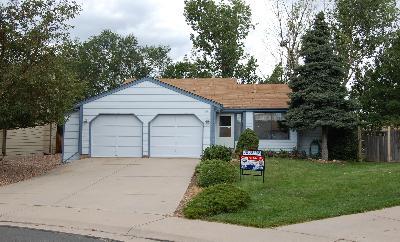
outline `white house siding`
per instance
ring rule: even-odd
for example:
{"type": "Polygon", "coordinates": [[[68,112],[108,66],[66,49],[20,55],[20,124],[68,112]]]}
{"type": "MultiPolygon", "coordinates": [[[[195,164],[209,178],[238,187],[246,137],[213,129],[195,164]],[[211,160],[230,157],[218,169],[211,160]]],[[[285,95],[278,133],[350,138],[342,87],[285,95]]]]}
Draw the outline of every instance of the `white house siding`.
{"type": "Polygon", "coordinates": [[[249,128],[253,130],[254,128],[254,113],[252,112],[246,111],[244,115],[245,117],[245,129],[249,128]]]}
{"type": "MultiPolygon", "coordinates": [[[[259,149],[262,150],[269,150],[278,151],[283,150],[290,151],[297,147],[297,132],[295,131],[290,131],[290,139],[288,140],[260,140],[259,143],[259,149]]],[[[245,114],[245,128],[249,128],[253,130],[254,130],[254,112],[246,111],[245,114]]]]}
{"type": "Polygon", "coordinates": [[[79,158],[79,111],[78,111],[71,113],[67,121],[64,126],[63,143],[63,161],[80,159],[79,158]]]}
{"type": "Polygon", "coordinates": [[[281,150],[290,151],[297,147],[297,132],[295,131],[290,131],[290,139],[288,140],[260,140],[259,143],[259,149],[264,150],[280,151],[281,150]]]}
{"type": "Polygon", "coordinates": [[[159,114],[195,114],[204,124],[203,149],[210,145],[210,122],[211,105],[200,101],[196,99],[178,92],[169,89],[149,81],[144,81],[114,93],[110,94],[83,105],[82,149],[82,154],[86,154],[90,155],[89,142],[89,125],[91,120],[100,114],[134,114],[137,118],[143,122],[143,155],[148,157],[148,152],[149,122],[159,114]]]}
{"type": "Polygon", "coordinates": [[[298,149],[301,151],[305,151],[308,155],[309,153],[310,145],[313,140],[321,140],[321,128],[317,128],[317,129],[310,130],[306,130],[298,131],[299,135],[298,136],[298,149]]]}

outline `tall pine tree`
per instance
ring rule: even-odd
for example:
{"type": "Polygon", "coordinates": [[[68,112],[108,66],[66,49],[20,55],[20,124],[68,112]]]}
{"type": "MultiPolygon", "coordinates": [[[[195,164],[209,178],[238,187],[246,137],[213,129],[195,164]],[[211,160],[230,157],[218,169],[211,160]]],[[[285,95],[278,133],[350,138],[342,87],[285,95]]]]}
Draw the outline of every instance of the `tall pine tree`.
{"type": "Polygon", "coordinates": [[[329,128],[347,128],[354,127],[355,123],[354,105],[346,98],[348,94],[346,87],[342,84],[346,76],[343,68],[343,64],[340,60],[335,52],[334,46],[331,40],[331,32],[329,27],[325,20],[324,12],[320,12],[316,17],[312,26],[307,32],[302,39],[302,47],[300,53],[303,59],[304,64],[295,69],[295,74],[288,84],[292,90],[290,97],[289,110],[286,116],[287,122],[290,127],[301,130],[306,129],[322,128],[322,159],[328,160],[328,132],[329,128]]]}

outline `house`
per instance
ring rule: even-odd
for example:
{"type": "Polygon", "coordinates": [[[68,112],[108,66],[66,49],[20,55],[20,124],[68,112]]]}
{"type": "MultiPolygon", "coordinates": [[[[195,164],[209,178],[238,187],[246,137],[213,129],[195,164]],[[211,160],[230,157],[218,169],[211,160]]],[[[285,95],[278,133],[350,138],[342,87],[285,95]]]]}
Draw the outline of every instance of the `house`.
{"type": "Polygon", "coordinates": [[[1,137],[0,140],[1,154],[9,156],[31,155],[44,154],[54,154],[57,150],[57,125],[51,124],[39,126],[29,128],[25,128],[10,130],[0,130],[1,137]]]}
{"type": "Polygon", "coordinates": [[[63,160],[66,161],[78,159],[82,156],[99,157],[200,157],[204,149],[213,144],[218,144],[234,148],[242,131],[247,128],[254,129],[260,139],[259,149],[278,150],[291,150],[298,147],[308,151],[310,142],[319,135],[317,131],[303,132],[299,135],[296,130],[290,130],[281,125],[288,107],[290,89],[287,85],[281,84],[259,85],[248,85],[238,84],[235,79],[225,78],[183,79],[162,79],[144,78],[139,80],[131,80],[117,88],[83,101],[76,106],[76,110],[69,114],[69,118],[64,127],[63,160]]]}

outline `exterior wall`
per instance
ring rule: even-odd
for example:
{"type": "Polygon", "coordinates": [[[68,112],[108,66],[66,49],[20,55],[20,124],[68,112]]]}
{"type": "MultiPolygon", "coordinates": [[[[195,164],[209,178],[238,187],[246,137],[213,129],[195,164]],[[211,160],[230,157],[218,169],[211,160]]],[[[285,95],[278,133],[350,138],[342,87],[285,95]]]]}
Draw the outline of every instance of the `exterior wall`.
{"type": "MultiPolygon", "coordinates": [[[[264,150],[269,150],[278,151],[283,150],[290,151],[297,147],[297,132],[291,130],[290,133],[290,139],[288,140],[260,140],[259,143],[259,149],[264,150]]],[[[254,128],[254,112],[246,111],[244,117],[245,115],[245,128],[255,129],[254,128]]]]}
{"type": "Polygon", "coordinates": [[[246,111],[244,115],[245,117],[245,127],[244,127],[245,129],[249,128],[253,130],[254,128],[254,113],[252,112],[246,111]]]}
{"type": "Polygon", "coordinates": [[[90,155],[89,126],[91,120],[100,114],[135,114],[137,118],[143,122],[143,155],[148,156],[148,143],[149,132],[148,123],[158,114],[194,114],[204,123],[203,149],[209,146],[211,141],[210,134],[210,119],[212,118],[211,109],[211,105],[198,100],[149,81],[144,81],[116,92],[87,103],[83,104],[82,119],[83,123],[82,128],[82,154],[90,155]]]}
{"type": "MultiPolygon", "coordinates": [[[[43,126],[35,126],[37,127],[9,130],[7,131],[6,146],[6,155],[9,156],[26,155],[50,153],[55,153],[56,145],[56,141],[57,125],[45,125],[43,126]],[[50,146],[52,146],[52,150],[50,150],[50,146]]],[[[1,136],[0,141],[0,147],[2,147],[2,131],[0,131],[1,136]]]]}
{"type": "Polygon", "coordinates": [[[297,132],[291,130],[290,133],[289,140],[260,140],[259,143],[259,149],[263,150],[267,150],[278,151],[283,150],[290,151],[297,147],[297,132]]]}
{"type": "Polygon", "coordinates": [[[313,140],[321,140],[321,132],[322,132],[321,128],[316,128],[318,129],[310,130],[306,130],[298,131],[298,149],[301,151],[305,151],[309,156],[310,145],[313,140]]]}
{"type": "Polygon", "coordinates": [[[75,160],[80,158],[79,151],[79,132],[80,134],[79,127],[79,119],[80,115],[79,110],[75,112],[71,113],[68,119],[64,125],[63,144],[63,155],[62,160],[65,161],[71,160],[75,160]]]}

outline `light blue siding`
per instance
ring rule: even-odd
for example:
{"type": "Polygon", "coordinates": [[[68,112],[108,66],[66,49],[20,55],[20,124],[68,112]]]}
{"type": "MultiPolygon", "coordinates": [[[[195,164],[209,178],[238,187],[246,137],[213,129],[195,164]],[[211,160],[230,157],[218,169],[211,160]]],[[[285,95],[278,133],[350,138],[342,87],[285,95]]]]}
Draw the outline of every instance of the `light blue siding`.
{"type": "Polygon", "coordinates": [[[210,145],[211,104],[203,102],[199,100],[149,81],[144,81],[137,84],[84,104],[83,105],[82,149],[82,154],[89,154],[89,125],[90,121],[100,114],[135,114],[138,119],[143,122],[143,155],[147,157],[149,144],[148,137],[149,123],[157,114],[194,114],[204,125],[203,149],[210,145]]]}
{"type": "Polygon", "coordinates": [[[245,114],[245,129],[249,128],[250,129],[254,130],[254,113],[252,112],[246,111],[245,114]]]}
{"type": "Polygon", "coordinates": [[[298,136],[297,135],[297,131],[290,130],[290,139],[288,140],[260,140],[259,145],[259,149],[264,150],[280,151],[281,150],[290,151],[297,147],[297,140],[298,136]]]}
{"type": "Polygon", "coordinates": [[[63,146],[62,151],[63,149],[63,155],[62,159],[64,162],[69,161],[76,160],[80,158],[79,151],[79,111],[78,111],[71,113],[69,117],[64,126],[63,146]]]}
{"type": "Polygon", "coordinates": [[[309,156],[310,146],[313,140],[321,140],[321,135],[322,131],[321,128],[317,128],[317,129],[310,130],[306,130],[298,131],[299,135],[298,136],[299,141],[298,144],[298,149],[301,151],[305,151],[309,156]]]}

